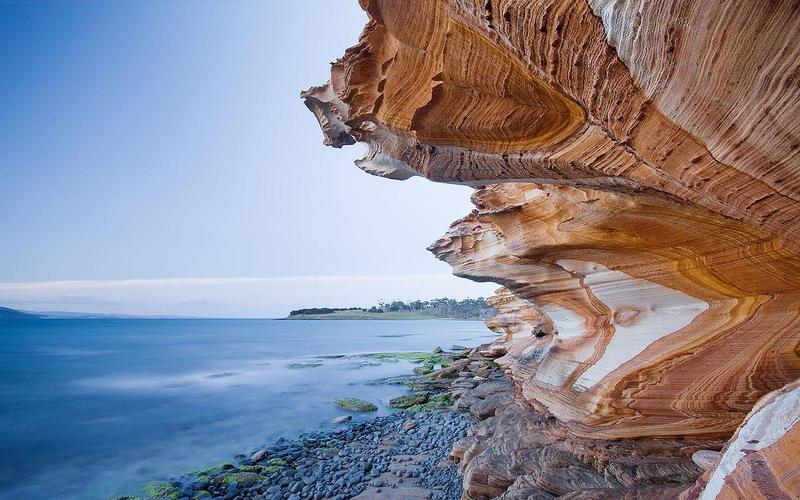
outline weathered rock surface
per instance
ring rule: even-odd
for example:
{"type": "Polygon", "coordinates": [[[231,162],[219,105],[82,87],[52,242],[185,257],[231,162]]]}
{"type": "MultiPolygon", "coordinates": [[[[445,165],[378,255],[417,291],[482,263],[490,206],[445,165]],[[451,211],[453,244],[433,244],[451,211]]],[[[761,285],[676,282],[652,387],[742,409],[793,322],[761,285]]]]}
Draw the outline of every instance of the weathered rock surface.
{"type": "Polygon", "coordinates": [[[800,272],[794,254],[767,232],[697,208],[669,201],[620,193],[569,187],[511,183],[476,189],[473,199],[480,210],[455,224],[430,250],[453,266],[456,274],[474,279],[501,282],[517,299],[510,301],[505,290],[497,300],[500,316],[488,324],[505,335],[506,356],[496,361],[510,370],[527,400],[568,423],[576,434],[608,437],[671,436],[730,436],[759,397],[800,376],[800,358],[794,350],[798,342],[797,316],[792,312],[800,302],[800,272]]]}
{"type": "MultiPolygon", "coordinates": [[[[791,400],[800,365],[800,130],[800,4],[794,0],[707,2],[696,0],[586,0],[360,0],[370,19],[358,43],[333,65],[330,82],[302,93],[307,106],[318,118],[327,144],[337,147],[362,141],[369,151],[357,165],[371,174],[397,179],[420,175],[432,180],[474,186],[476,211],[454,224],[430,249],[462,276],[503,286],[492,302],[499,314],[486,324],[503,336],[488,353],[514,381],[515,419],[555,417],[560,434],[545,450],[557,443],[630,439],[636,468],[632,481],[614,470],[629,470],[615,460],[587,472],[568,459],[561,468],[539,457],[529,473],[513,466],[512,450],[501,450],[465,467],[474,498],[505,492],[509,495],[570,495],[574,498],[602,498],[617,487],[620,497],[649,497],[672,490],[639,480],[639,465],[650,463],[649,442],[679,447],[688,467],[696,467],[686,445],[734,437],[720,460],[687,495],[760,498],[777,493],[800,497],[795,421],[770,416],[791,400]],[[735,440],[742,436],[770,445],[742,448],[735,440]]],[[[538,420],[522,426],[502,419],[503,409],[478,397],[479,416],[515,426],[524,435],[541,431],[538,420]]],[[[587,457],[604,452],[599,447],[586,445],[587,457]]],[[[684,484],[690,475],[669,469],[676,476],[684,484]]],[[[457,382],[468,392],[469,381],[457,382]]]]}
{"type": "Polygon", "coordinates": [[[798,457],[800,442],[800,381],[796,381],[763,397],[755,406],[723,450],[714,467],[707,471],[692,489],[683,494],[682,499],[700,498],[706,500],[717,498],[724,499],[750,499],[797,498],[800,490],[800,461],[798,457]]]}
{"type": "Polygon", "coordinates": [[[506,499],[555,498],[654,498],[673,499],[696,480],[703,470],[693,462],[694,453],[711,448],[720,449],[725,440],[708,440],[643,438],[638,440],[601,440],[577,437],[563,424],[554,418],[533,410],[521,401],[513,401],[515,386],[510,381],[496,378],[493,372],[491,379],[463,393],[455,405],[456,409],[468,410],[478,422],[453,448],[451,459],[459,463],[464,472],[464,498],[471,499],[501,498],[506,499]]]}

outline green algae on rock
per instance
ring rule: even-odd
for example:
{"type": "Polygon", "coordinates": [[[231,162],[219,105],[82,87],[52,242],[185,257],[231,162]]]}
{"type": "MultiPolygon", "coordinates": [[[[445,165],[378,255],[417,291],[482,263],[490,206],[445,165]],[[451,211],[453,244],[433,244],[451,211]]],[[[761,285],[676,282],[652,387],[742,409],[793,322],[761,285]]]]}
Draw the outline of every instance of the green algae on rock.
{"type": "Polygon", "coordinates": [[[425,403],[416,404],[406,408],[404,411],[412,413],[431,411],[449,408],[457,398],[457,397],[450,393],[442,393],[431,396],[425,403]]]}
{"type": "Polygon", "coordinates": [[[429,374],[433,372],[435,368],[433,364],[431,363],[425,363],[421,366],[416,367],[412,370],[415,374],[422,375],[429,374]]]}
{"type": "Polygon", "coordinates": [[[336,399],[334,402],[335,405],[347,410],[356,411],[376,411],[377,407],[372,403],[356,398],[346,397],[336,399]]]}
{"type": "Polygon", "coordinates": [[[149,497],[158,498],[167,498],[173,500],[178,498],[182,492],[169,483],[162,481],[154,481],[144,486],[144,491],[149,497]]]}
{"type": "Polygon", "coordinates": [[[433,352],[380,352],[378,353],[369,353],[364,355],[365,357],[387,361],[397,361],[404,360],[419,364],[426,364],[441,365],[443,358],[441,353],[433,352]]]}
{"type": "Polygon", "coordinates": [[[229,484],[236,482],[241,487],[248,487],[265,480],[267,478],[253,472],[238,472],[225,476],[223,480],[223,484],[229,484]]]}
{"type": "Polygon", "coordinates": [[[287,366],[290,368],[296,369],[309,368],[313,368],[322,366],[322,362],[307,362],[303,363],[301,362],[299,363],[292,363],[287,366]]]}
{"type": "Polygon", "coordinates": [[[415,405],[420,404],[425,404],[428,400],[428,395],[424,393],[414,394],[401,396],[393,398],[389,401],[389,405],[394,408],[408,408],[415,405]]]}

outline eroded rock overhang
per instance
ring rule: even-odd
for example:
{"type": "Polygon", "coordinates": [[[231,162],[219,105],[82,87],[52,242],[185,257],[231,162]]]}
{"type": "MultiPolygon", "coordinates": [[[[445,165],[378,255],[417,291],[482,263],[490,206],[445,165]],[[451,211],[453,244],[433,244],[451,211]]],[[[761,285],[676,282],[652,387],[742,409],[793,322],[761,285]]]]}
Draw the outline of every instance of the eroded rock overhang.
{"type": "Polygon", "coordinates": [[[493,302],[500,313],[488,325],[501,334],[507,355],[499,360],[516,382],[522,399],[564,422],[575,434],[603,438],[731,436],[760,398],[800,378],[800,175],[800,133],[800,7],[796,2],[740,0],[721,4],[696,0],[645,1],[483,0],[360,0],[370,19],[358,43],[333,65],[330,82],[302,93],[307,106],[318,118],[328,146],[364,143],[369,151],[357,164],[369,173],[398,180],[419,174],[434,181],[472,185],[477,210],[451,227],[430,249],[463,277],[503,285],[493,302]]]}

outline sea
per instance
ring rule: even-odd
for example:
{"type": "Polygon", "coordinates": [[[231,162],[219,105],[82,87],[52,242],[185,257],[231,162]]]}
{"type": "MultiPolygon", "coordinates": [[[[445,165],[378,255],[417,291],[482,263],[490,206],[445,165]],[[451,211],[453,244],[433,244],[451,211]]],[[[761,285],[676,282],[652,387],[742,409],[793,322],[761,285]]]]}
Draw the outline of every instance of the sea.
{"type": "Polygon", "coordinates": [[[390,413],[388,399],[406,393],[406,386],[385,383],[387,378],[411,374],[414,365],[407,361],[379,361],[362,355],[379,352],[429,351],[438,346],[448,349],[453,344],[472,347],[496,337],[481,322],[446,320],[362,320],[160,319],[41,319],[37,320],[0,320],[0,499],[108,499],[118,495],[137,495],[146,482],[177,476],[196,469],[231,461],[236,454],[252,452],[278,438],[330,427],[332,418],[349,413],[357,420],[390,413]],[[376,403],[379,411],[356,415],[333,406],[332,401],[339,397],[356,397],[376,403]]]}

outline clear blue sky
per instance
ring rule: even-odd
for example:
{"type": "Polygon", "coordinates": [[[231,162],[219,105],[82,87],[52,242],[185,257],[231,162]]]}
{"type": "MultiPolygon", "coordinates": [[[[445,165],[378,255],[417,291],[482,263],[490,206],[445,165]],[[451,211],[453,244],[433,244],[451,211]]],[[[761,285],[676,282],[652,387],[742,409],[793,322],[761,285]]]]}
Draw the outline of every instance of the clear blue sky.
{"type": "Polygon", "coordinates": [[[40,310],[53,309],[154,314],[275,315],[296,304],[366,304],[381,298],[426,298],[431,295],[476,296],[493,288],[447,276],[451,270],[423,249],[469,210],[469,189],[415,180],[400,183],[371,177],[351,164],[363,151],[360,145],[340,150],[323,147],[317,124],[299,98],[299,91],[328,79],[329,63],[355,42],[366,19],[355,0],[252,2],[108,2],[0,4],[0,305],[40,310]],[[256,278],[270,291],[254,302],[254,280],[239,289],[229,278],[256,278]],[[343,287],[342,283],[364,283],[364,275],[374,277],[369,286],[343,287]],[[280,276],[289,296],[274,293],[280,276]],[[126,295],[114,292],[125,282],[126,295]]]}

